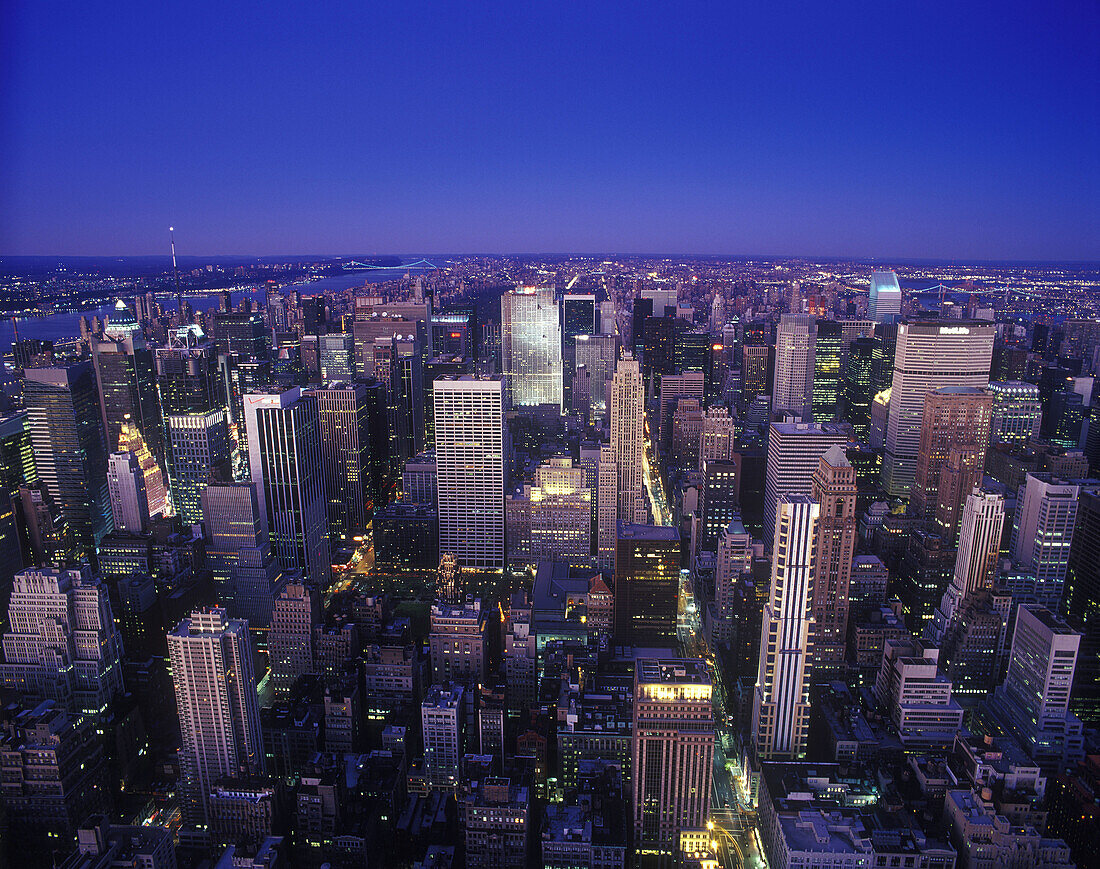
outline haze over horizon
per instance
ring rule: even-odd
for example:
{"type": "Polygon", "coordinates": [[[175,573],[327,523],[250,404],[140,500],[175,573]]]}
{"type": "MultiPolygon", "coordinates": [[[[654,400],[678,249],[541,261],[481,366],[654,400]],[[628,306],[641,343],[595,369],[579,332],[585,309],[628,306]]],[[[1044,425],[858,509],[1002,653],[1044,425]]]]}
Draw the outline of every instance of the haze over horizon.
{"type": "Polygon", "coordinates": [[[168,225],[176,225],[178,251],[206,256],[428,250],[647,254],[664,251],[738,251],[731,255],[906,259],[1094,261],[1100,259],[1100,9],[1094,4],[934,4],[902,8],[851,3],[786,9],[689,4],[656,16],[596,3],[568,16],[558,6],[466,8],[403,3],[400,8],[304,9],[251,5],[227,9],[209,2],[119,8],[95,3],[11,8],[2,45],[7,88],[0,97],[5,133],[0,136],[0,251],[7,255],[152,255],[166,252],[168,225]]]}

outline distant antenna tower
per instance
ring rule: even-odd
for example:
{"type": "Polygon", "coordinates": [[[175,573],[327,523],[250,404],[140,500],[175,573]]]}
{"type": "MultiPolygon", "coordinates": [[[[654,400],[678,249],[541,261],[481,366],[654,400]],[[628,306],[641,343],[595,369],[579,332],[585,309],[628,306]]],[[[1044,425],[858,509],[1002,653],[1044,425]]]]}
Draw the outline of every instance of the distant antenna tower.
{"type": "Polygon", "coordinates": [[[169,226],[172,263],[177,301],[178,311],[182,321],[183,314],[182,299],[179,280],[174,239],[174,227],[169,226]]]}

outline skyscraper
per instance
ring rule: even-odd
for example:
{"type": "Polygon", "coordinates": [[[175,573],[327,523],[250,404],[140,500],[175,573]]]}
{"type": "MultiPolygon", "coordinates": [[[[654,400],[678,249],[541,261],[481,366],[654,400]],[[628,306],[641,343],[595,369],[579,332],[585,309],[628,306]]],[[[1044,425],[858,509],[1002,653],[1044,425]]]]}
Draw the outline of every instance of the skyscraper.
{"type": "Polygon", "coordinates": [[[895,497],[908,497],[915,478],[925,400],[927,393],[941,387],[970,387],[983,388],[987,385],[992,356],[994,325],[981,321],[960,321],[947,325],[940,321],[916,321],[899,323],[892,385],[890,395],[883,467],[883,484],[888,494],[895,497]]]}
{"type": "Polygon", "coordinates": [[[132,453],[111,453],[108,462],[108,488],[115,531],[139,534],[144,531],[150,517],[145,487],[145,479],[136,456],[132,453]]]}
{"type": "Polygon", "coordinates": [[[270,541],[277,560],[284,570],[299,571],[313,584],[322,588],[327,586],[331,571],[317,398],[296,387],[284,390],[278,388],[250,393],[245,397],[249,461],[252,481],[256,484],[260,508],[266,515],[270,541]]]}
{"type": "Polygon", "coordinates": [[[109,704],[123,690],[121,657],[122,646],[105,586],[85,566],[79,569],[32,568],[18,573],[14,578],[8,610],[9,631],[3,635],[4,662],[0,667],[0,681],[16,687],[23,694],[55,701],[76,714],[103,716],[109,704]]]}
{"type": "Polygon", "coordinates": [[[185,824],[201,828],[210,826],[209,795],[218,778],[261,774],[265,768],[252,648],[245,621],[229,619],[225,609],[215,608],[206,611],[195,611],[168,634],[167,639],[181,733],[181,746],[179,750],[181,805],[185,824]]]}
{"type": "Polygon", "coordinates": [[[1072,705],[1074,712],[1091,725],[1100,722],[1100,492],[1083,492],[1079,500],[1076,527],[1071,544],[1062,610],[1072,627],[1082,632],[1081,651],[1078,667],[1077,683],[1073,692],[1072,705]]]}
{"type": "Polygon", "coordinates": [[[111,514],[106,472],[107,454],[94,375],[90,362],[81,362],[66,366],[27,369],[25,373],[24,401],[28,414],[39,479],[45,491],[71,529],[78,548],[85,558],[92,560],[99,542],[111,529],[111,514]]]}
{"type": "Polygon", "coordinates": [[[680,573],[680,534],[673,526],[624,525],[619,528],[615,565],[614,612],[614,635],[616,644],[640,647],[671,647],[676,641],[676,634],[680,573]]]}
{"type": "Polygon", "coordinates": [[[963,503],[973,485],[981,481],[989,435],[992,397],[983,390],[971,387],[943,387],[929,391],[925,397],[914,483],[911,492],[911,505],[916,515],[922,515],[944,539],[953,543],[963,503]],[[957,451],[952,462],[952,450],[957,451]]]}
{"type": "Polygon", "coordinates": [[[641,867],[670,867],[678,864],[681,832],[704,829],[709,814],[715,733],[711,700],[712,688],[710,673],[705,662],[698,660],[664,659],[639,659],[635,665],[633,730],[633,753],[632,798],[635,847],[641,867]]]}
{"type": "Polygon", "coordinates": [[[553,288],[524,287],[501,295],[502,360],[512,406],[555,404],[561,409],[563,402],[561,336],[558,305],[553,288]]]}
{"type": "Polygon", "coordinates": [[[795,423],[773,423],[769,428],[764,494],[764,535],[766,544],[770,544],[776,527],[777,503],[782,495],[811,495],[813,476],[818,469],[820,457],[832,446],[848,444],[845,429],[833,424],[795,423]]]}
{"type": "Polygon", "coordinates": [[[465,731],[465,722],[463,698],[464,690],[461,685],[448,683],[444,685],[433,685],[423,700],[421,707],[425,776],[431,789],[452,791],[458,786],[465,731]]]}
{"type": "Polygon", "coordinates": [[[505,556],[504,537],[504,466],[506,451],[506,434],[503,415],[504,395],[500,377],[484,379],[467,376],[436,380],[433,390],[438,490],[439,553],[454,555],[460,566],[484,569],[503,569],[505,556]]]}
{"type": "Polygon", "coordinates": [[[1057,480],[1047,473],[1029,473],[1018,493],[1013,521],[1011,543],[1012,556],[1021,567],[1034,571],[1038,596],[1036,602],[1054,612],[1060,611],[1077,513],[1080,487],[1057,480]]]}
{"type": "Polygon", "coordinates": [[[1039,436],[1042,416],[1042,406],[1039,388],[1036,384],[1017,381],[995,382],[989,382],[988,390],[993,399],[990,436],[993,443],[1008,443],[1013,444],[1024,443],[1039,436]]]}
{"type": "Polygon", "coordinates": [[[846,457],[842,446],[834,445],[822,456],[812,482],[812,497],[820,506],[816,543],[816,565],[813,580],[811,650],[815,664],[838,666],[844,661],[849,607],[849,586],[857,531],[855,470],[846,457]]]}
{"type": "Polygon", "coordinates": [[[165,417],[165,423],[169,454],[169,476],[173,503],[183,524],[197,524],[202,520],[201,501],[202,493],[211,480],[232,478],[232,462],[229,429],[225,411],[219,408],[203,412],[171,414],[165,417]]]}
{"type": "Polygon", "coordinates": [[[699,466],[701,470],[708,459],[726,462],[732,460],[736,439],[736,422],[727,408],[721,405],[713,405],[706,410],[703,422],[703,428],[699,449],[699,466]]]}
{"type": "Polygon", "coordinates": [[[607,386],[615,374],[618,339],[615,334],[601,334],[575,336],[574,350],[577,368],[583,365],[589,376],[589,413],[591,418],[603,420],[607,418],[608,411],[607,400],[607,386]]]}
{"type": "Polygon", "coordinates": [[[902,294],[896,273],[892,271],[873,271],[871,279],[869,295],[868,314],[869,318],[876,322],[890,322],[901,314],[902,294]]]}
{"type": "Polygon", "coordinates": [[[201,502],[207,541],[207,560],[213,574],[219,602],[223,604],[231,618],[245,619],[253,631],[262,631],[269,625],[281,575],[269,542],[267,518],[259,505],[256,483],[248,482],[211,483],[203,492],[201,502]]]}
{"type": "Polygon", "coordinates": [[[784,411],[794,414],[802,421],[810,421],[812,417],[815,360],[815,346],[817,331],[816,319],[811,315],[783,314],[777,330],[774,375],[772,393],[772,407],[776,412],[784,411]]]}
{"type": "Polygon", "coordinates": [[[276,695],[281,698],[289,697],[294,681],[300,676],[314,672],[313,633],[314,627],[320,623],[320,595],[314,590],[299,582],[288,582],[280,590],[274,603],[268,642],[270,664],[273,684],[276,695]]]}
{"type": "Polygon", "coordinates": [[[842,363],[847,356],[847,346],[844,335],[844,326],[841,322],[820,318],[816,323],[816,333],[814,345],[814,371],[812,381],[813,405],[813,420],[817,422],[829,422],[838,417],[840,411],[839,402],[843,394],[842,363]]]}
{"type": "Polygon", "coordinates": [[[759,653],[759,665],[751,731],[756,735],[756,751],[761,760],[799,759],[805,755],[809,723],[810,643],[816,546],[820,508],[811,498],[803,495],[783,496],[779,499],[774,538],[774,553],[770,596],[763,615],[759,653]]]}
{"type": "Polygon", "coordinates": [[[383,386],[378,380],[332,383],[313,392],[317,399],[320,428],[320,440],[330,538],[334,544],[348,545],[365,534],[375,510],[384,505],[384,487],[389,464],[389,443],[385,393],[383,386]]]}
{"type": "Polygon", "coordinates": [[[349,381],[356,377],[353,333],[348,332],[340,332],[319,336],[319,353],[320,383],[325,384],[340,381],[349,381]]]}
{"type": "Polygon", "coordinates": [[[104,335],[89,342],[98,386],[99,402],[108,451],[120,450],[119,437],[122,424],[128,420],[138,428],[153,453],[159,455],[162,451],[161,419],[157,395],[153,357],[132,313],[120,299],[110,317],[104,335]]]}
{"type": "Polygon", "coordinates": [[[120,429],[118,451],[134,453],[142,473],[150,517],[168,513],[170,505],[164,474],[156,459],[152,454],[139,430],[131,421],[125,421],[120,429]]]}
{"type": "Polygon", "coordinates": [[[646,520],[646,512],[642,478],[645,390],[639,364],[628,355],[619,361],[612,383],[610,416],[611,424],[611,447],[617,471],[616,493],[618,508],[617,519],[618,523],[640,523],[646,520]]]}

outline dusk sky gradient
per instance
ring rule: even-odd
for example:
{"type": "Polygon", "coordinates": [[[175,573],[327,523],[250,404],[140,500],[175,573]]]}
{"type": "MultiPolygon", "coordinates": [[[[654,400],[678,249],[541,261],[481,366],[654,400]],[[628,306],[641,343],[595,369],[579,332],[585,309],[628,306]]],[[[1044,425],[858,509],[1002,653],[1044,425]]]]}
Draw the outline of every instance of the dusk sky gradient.
{"type": "Polygon", "coordinates": [[[1093,0],[1037,2],[818,3],[384,3],[44,2],[5,2],[0,42],[0,254],[118,255],[164,253],[171,223],[181,253],[202,255],[442,252],[646,252],[877,257],[1100,260],[1100,5],[1093,0]]]}

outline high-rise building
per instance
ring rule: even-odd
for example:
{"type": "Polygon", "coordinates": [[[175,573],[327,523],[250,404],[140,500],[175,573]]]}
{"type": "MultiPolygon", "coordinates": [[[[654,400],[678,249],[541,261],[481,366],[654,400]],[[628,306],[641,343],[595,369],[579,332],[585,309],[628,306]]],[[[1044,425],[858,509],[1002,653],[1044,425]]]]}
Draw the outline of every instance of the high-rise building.
{"type": "Polygon", "coordinates": [[[775,366],[772,393],[772,408],[777,411],[785,411],[795,415],[802,421],[810,421],[812,417],[815,357],[815,345],[817,333],[817,322],[813,316],[797,314],[783,314],[776,333],[775,366]]]}
{"type": "Polygon", "coordinates": [[[207,557],[218,592],[218,599],[225,607],[230,617],[246,620],[253,631],[264,631],[271,623],[273,606],[282,576],[269,541],[267,517],[260,507],[255,482],[213,483],[203,491],[201,502],[207,541],[207,557]]]}
{"type": "Polygon", "coordinates": [[[217,353],[212,341],[202,341],[192,346],[182,347],[177,346],[157,348],[154,360],[162,416],[166,419],[170,414],[203,414],[219,407],[220,385],[217,369],[217,353]]]}
{"type": "Polygon", "coordinates": [[[776,505],[782,495],[811,495],[813,476],[818,470],[820,457],[833,446],[846,446],[848,438],[844,428],[831,424],[802,423],[772,423],[769,428],[764,493],[764,542],[770,546],[775,528],[777,512],[776,505]]]}
{"type": "Polygon", "coordinates": [[[641,647],[666,647],[675,643],[679,592],[681,545],[679,531],[671,526],[623,525],[619,529],[615,562],[614,612],[614,636],[617,644],[641,647]]]}
{"type": "Polygon", "coordinates": [[[107,484],[107,453],[93,369],[89,362],[80,362],[65,366],[26,369],[24,386],[24,403],[27,410],[39,481],[46,493],[70,528],[79,552],[87,559],[94,560],[97,545],[111,529],[110,501],[107,484]]]}
{"type": "Polygon", "coordinates": [[[249,393],[245,398],[249,461],[252,481],[256,484],[260,508],[266,515],[271,547],[279,564],[284,570],[299,571],[316,587],[326,588],[331,569],[317,398],[295,387],[285,390],[277,388],[249,393]]]}
{"type": "Polygon", "coordinates": [[[1017,611],[1007,673],[1003,685],[997,689],[993,706],[1006,729],[1019,740],[1033,761],[1044,767],[1067,768],[1084,758],[1083,723],[1069,709],[1070,700],[1081,639],[1081,635],[1054,614],[1040,606],[1021,605],[1017,611]]]}
{"type": "Polygon", "coordinates": [[[635,664],[633,731],[633,753],[632,798],[635,848],[639,856],[639,867],[669,867],[677,864],[682,832],[703,830],[709,814],[715,734],[713,715],[711,677],[705,662],[698,660],[663,659],[639,659],[635,664]]]}
{"type": "Polygon", "coordinates": [[[202,493],[212,480],[232,478],[232,458],[228,423],[225,411],[219,408],[204,412],[174,413],[164,417],[169,453],[168,467],[173,504],[184,525],[198,524],[202,518],[201,503],[202,493]]]}
{"type": "Polygon", "coordinates": [[[3,635],[4,664],[0,667],[0,681],[31,697],[55,701],[71,711],[82,715],[103,716],[113,698],[122,692],[121,640],[116,627],[106,588],[85,566],[79,569],[32,568],[18,573],[14,579],[8,609],[9,631],[3,635]]]}
{"type": "Polygon", "coordinates": [[[438,491],[439,552],[454,555],[460,566],[484,569],[502,569],[505,560],[504,473],[507,443],[503,414],[504,399],[503,382],[499,377],[483,379],[467,376],[436,380],[433,390],[438,491]]]}
{"type": "Polygon", "coordinates": [[[465,727],[464,688],[460,685],[449,683],[442,685],[432,685],[421,705],[421,714],[424,755],[424,773],[430,788],[446,791],[454,791],[459,784],[460,764],[463,754],[465,727]]]}
{"type": "Polygon", "coordinates": [[[167,640],[181,733],[179,755],[181,775],[180,789],[184,822],[189,826],[208,828],[210,824],[209,797],[215,782],[220,778],[261,774],[265,768],[252,648],[246,622],[229,618],[224,609],[214,608],[206,611],[195,611],[168,634],[167,640]]]}
{"type": "Polygon", "coordinates": [[[320,440],[330,540],[333,545],[348,545],[363,538],[376,509],[384,506],[386,480],[390,462],[388,425],[385,390],[380,381],[331,383],[313,392],[317,399],[320,428],[320,440]]]}
{"type": "Polygon", "coordinates": [[[313,633],[315,627],[320,624],[320,594],[301,582],[287,582],[280,590],[274,602],[268,641],[269,657],[274,690],[278,698],[287,698],[295,681],[299,676],[314,672],[313,633]]]}
{"type": "Polygon", "coordinates": [[[751,570],[752,558],[752,539],[737,515],[719,536],[715,572],[715,588],[714,599],[708,609],[706,621],[709,643],[729,646],[733,636],[737,583],[751,570]]]}
{"type": "Polygon", "coordinates": [[[756,751],[761,760],[798,759],[804,755],[808,736],[811,659],[810,643],[812,622],[813,579],[816,568],[816,546],[820,507],[806,495],[782,495],[778,503],[778,513],[774,536],[774,550],[770,596],[762,619],[758,673],[751,731],[756,735],[756,751]]]}
{"type": "Polygon", "coordinates": [[[112,516],[115,531],[121,531],[133,534],[141,534],[145,529],[150,517],[145,487],[145,477],[134,453],[112,453],[108,460],[107,477],[112,516]]]}
{"type": "Polygon", "coordinates": [[[902,303],[902,294],[896,273],[892,271],[873,271],[871,279],[869,295],[868,314],[869,318],[876,322],[890,322],[895,318],[900,316],[902,303]]]}
{"type": "Polygon", "coordinates": [[[1077,513],[1080,487],[1057,480],[1047,473],[1029,473],[1018,493],[1013,521],[1011,541],[1012,557],[1020,566],[1033,571],[1036,579],[1037,603],[1056,613],[1060,610],[1077,513]]]}
{"type": "Polygon", "coordinates": [[[1019,381],[994,381],[989,383],[988,390],[993,399],[990,435],[992,443],[1022,444],[1039,437],[1042,415],[1041,396],[1037,385],[1019,381]]]}
{"type": "Polygon", "coordinates": [[[875,340],[872,336],[862,336],[854,339],[849,346],[846,365],[843,374],[843,417],[852,425],[859,440],[867,442],[870,433],[871,403],[873,399],[873,356],[875,340]]]}
{"type": "Polygon", "coordinates": [[[447,682],[458,682],[474,688],[481,683],[486,673],[486,635],[487,619],[482,610],[480,599],[469,599],[460,603],[437,602],[432,605],[430,613],[431,620],[428,640],[432,667],[432,681],[436,684],[447,682]]]}
{"type": "Polygon", "coordinates": [[[338,332],[319,336],[319,353],[320,383],[326,384],[353,380],[356,375],[354,345],[354,335],[349,332],[338,332]]]}
{"type": "Polygon", "coordinates": [[[157,395],[153,357],[131,311],[119,299],[110,318],[104,336],[90,340],[91,355],[96,377],[103,428],[106,435],[106,449],[112,452],[120,449],[119,436],[122,424],[128,421],[135,425],[142,434],[153,453],[159,455],[162,450],[161,419],[157,395]]]}
{"type": "Polygon", "coordinates": [[[706,410],[703,422],[703,428],[699,449],[699,468],[701,469],[708,459],[726,462],[732,459],[736,441],[736,421],[725,406],[713,405],[706,410]]]}
{"type": "Polygon", "coordinates": [[[857,531],[855,471],[840,445],[829,448],[821,458],[812,482],[812,497],[820,506],[816,543],[815,568],[811,606],[812,622],[810,645],[815,666],[839,666],[845,658],[849,604],[849,588],[857,531]]]}
{"type": "Polygon", "coordinates": [[[592,419],[606,420],[608,414],[607,395],[607,388],[615,373],[618,344],[617,334],[583,334],[575,336],[574,343],[575,365],[578,370],[582,365],[589,376],[588,388],[589,392],[589,414],[592,419]]]}
{"type": "Polygon", "coordinates": [[[1069,623],[1083,634],[1078,667],[1078,675],[1071,702],[1072,710],[1093,727],[1100,719],[1100,492],[1083,492],[1079,500],[1076,526],[1070,549],[1065,592],[1062,609],[1069,623]]]}
{"type": "Polygon", "coordinates": [[[611,448],[617,474],[616,490],[618,522],[632,524],[646,521],[646,512],[642,478],[645,390],[639,366],[636,360],[626,356],[619,362],[612,381],[610,418],[611,422],[611,448]]]}
{"type": "Polygon", "coordinates": [[[524,564],[547,560],[586,565],[590,563],[592,506],[593,493],[586,485],[584,468],[574,467],[571,458],[557,457],[540,464],[536,471],[533,485],[525,485],[522,490],[506,498],[507,542],[510,563],[524,564]]]}
{"type": "Polygon", "coordinates": [[[147,502],[150,516],[154,517],[167,514],[170,508],[170,502],[168,498],[168,491],[163,471],[147,445],[136,425],[126,420],[121,427],[119,437],[119,452],[128,452],[135,455],[143,476],[147,502]]]}
{"type": "Polygon", "coordinates": [[[840,412],[839,402],[844,393],[842,374],[842,365],[847,356],[847,344],[844,333],[844,324],[838,321],[819,319],[816,324],[816,335],[814,343],[814,370],[812,382],[813,404],[812,412],[814,421],[823,423],[835,420],[840,412]]]}
{"type": "Polygon", "coordinates": [[[672,428],[674,413],[680,399],[697,399],[701,405],[705,395],[704,377],[702,372],[690,371],[682,374],[662,374],[660,379],[659,402],[659,441],[662,453],[667,455],[671,448],[672,428]]]}
{"type": "Polygon", "coordinates": [[[738,457],[733,461],[708,460],[703,464],[699,506],[700,521],[697,540],[697,551],[715,552],[720,536],[734,518],[739,517],[740,503],[741,465],[738,457]]]}
{"type": "Polygon", "coordinates": [[[559,320],[559,309],[553,288],[524,287],[501,295],[502,358],[512,406],[552,404],[561,408],[563,404],[561,326],[559,320]]]}
{"type": "Polygon", "coordinates": [[[924,517],[945,540],[954,541],[963,504],[973,485],[981,481],[988,442],[992,397],[983,390],[971,387],[945,387],[931,390],[925,397],[914,483],[911,492],[911,505],[916,515],[924,517]]]}
{"type": "Polygon", "coordinates": [[[983,321],[953,321],[949,326],[941,321],[912,321],[899,324],[887,424],[883,470],[884,489],[893,497],[908,497],[915,478],[926,394],[940,387],[968,387],[983,388],[987,386],[992,354],[994,325],[983,321]]]}
{"type": "Polygon", "coordinates": [[[609,443],[600,446],[600,455],[597,468],[597,507],[596,511],[597,537],[597,563],[601,570],[609,570],[614,567],[618,526],[618,468],[613,448],[609,443]]]}

